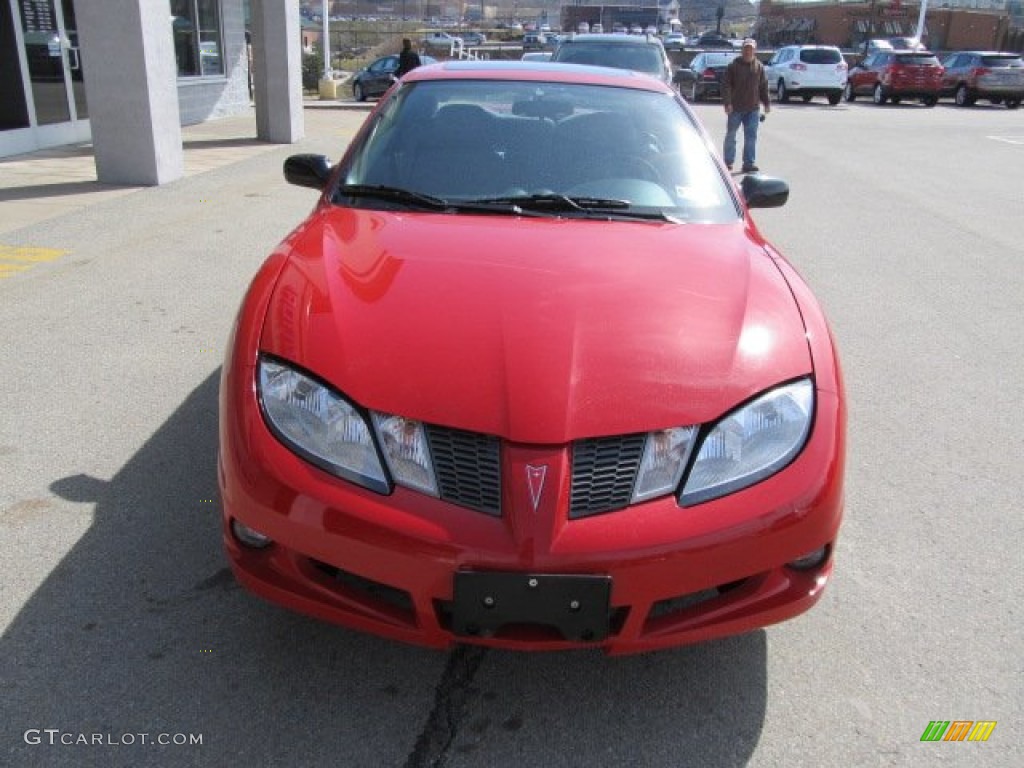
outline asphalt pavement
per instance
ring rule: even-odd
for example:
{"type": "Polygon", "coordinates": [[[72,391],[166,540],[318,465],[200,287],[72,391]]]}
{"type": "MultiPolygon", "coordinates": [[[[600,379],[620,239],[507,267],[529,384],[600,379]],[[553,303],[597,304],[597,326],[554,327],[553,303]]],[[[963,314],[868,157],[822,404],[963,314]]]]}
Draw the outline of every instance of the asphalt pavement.
{"type": "MultiPolygon", "coordinates": [[[[755,213],[759,226],[807,278],[832,319],[846,371],[851,409],[847,507],[832,586],[812,612],[784,624],[723,641],[614,660],[593,652],[522,654],[463,648],[444,654],[400,645],[297,616],[251,596],[235,584],[221,550],[215,471],[218,378],[227,336],[244,289],[266,255],[312,207],[316,193],[284,183],[281,162],[295,151],[339,155],[367,112],[327,102],[306,107],[306,139],[289,146],[256,143],[254,118],[198,128],[186,137],[186,178],[161,187],[106,189],[88,177],[87,148],[79,148],[48,172],[14,164],[56,160],[43,155],[0,162],[0,614],[0,766],[393,766],[404,768],[643,766],[1024,766],[1024,635],[1020,456],[1024,455],[1024,418],[1020,409],[1024,231],[1024,112],[983,108],[801,104],[775,107],[763,127],[758,165],[792,184],[789,205],[755,213]],[[921,742],[930,721],[996,721],[986,743],[921,742]],[[5,220],[17,206],[36,214],[5,220]]],[[[725,130],[721,106],[696,107],[716,144],[725,130]]]]}

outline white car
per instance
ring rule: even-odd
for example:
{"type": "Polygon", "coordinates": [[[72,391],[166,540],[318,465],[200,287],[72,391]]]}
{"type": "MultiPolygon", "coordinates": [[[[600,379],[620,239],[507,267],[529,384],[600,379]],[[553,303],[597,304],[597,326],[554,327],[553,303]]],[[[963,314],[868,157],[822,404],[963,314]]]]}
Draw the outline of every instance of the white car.
{"type": "Polygon", "coordinates": [[[427,34],[422,41],[423,48],[432,48],[437,49],[442,48],[451,50],[463,47],[463,40],[444,31],[435,31],[427,34]]]}
{"type": "Polygon", "coordinates": [[[776,92],[778,102],[785,103],[792,97],[799,97],[807,103],[815,96],[826,96],[830,105],[837,105],[841,98],[847,79],[848,66],[840,50],[836,46],[813,45],[792,45],[778,49],[765,67],[770,91],[776,92]]]}

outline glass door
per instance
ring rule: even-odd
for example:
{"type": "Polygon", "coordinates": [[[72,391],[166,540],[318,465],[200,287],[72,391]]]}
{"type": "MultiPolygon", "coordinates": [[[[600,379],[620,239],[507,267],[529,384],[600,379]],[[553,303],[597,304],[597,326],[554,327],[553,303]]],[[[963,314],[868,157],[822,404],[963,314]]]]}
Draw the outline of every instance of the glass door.
{"type": "Polygon", "coordinates": [[[14,29],[21,84],[14,82],[9,86],[19,91],[24,103],[28,126],[0,133],[0,142],[6,154],[89,140],[90,136],[80,48],[73,0],[0,0],[10,6],[10,13],[15,23],[14,29]]]}

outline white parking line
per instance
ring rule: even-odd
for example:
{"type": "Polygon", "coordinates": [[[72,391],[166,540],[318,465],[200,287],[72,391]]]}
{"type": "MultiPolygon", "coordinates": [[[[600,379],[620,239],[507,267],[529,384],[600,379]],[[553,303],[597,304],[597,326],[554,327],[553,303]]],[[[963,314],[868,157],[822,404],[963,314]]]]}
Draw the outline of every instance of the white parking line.
{"type": "Polygon", "coordinates": [[[1024,135],[1019,136],[987,136],[986,138],[1011,144],[1020,145],[1024,145],[1024,135]]]}

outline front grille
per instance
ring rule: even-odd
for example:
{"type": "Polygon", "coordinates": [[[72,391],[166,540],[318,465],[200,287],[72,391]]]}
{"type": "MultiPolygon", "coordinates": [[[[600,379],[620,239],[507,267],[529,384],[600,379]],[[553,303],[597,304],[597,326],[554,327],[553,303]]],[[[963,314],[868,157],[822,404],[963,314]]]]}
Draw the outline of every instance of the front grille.
{"type": "MultiPolygon", "coordinates": [[[[493,516],[501,516],[501,465],[500,441],[497,437],[424,424],[442,500],[493,516]]],[[[645,434],[637,434],[580,440],[573,444],[569,519],[577,519],[622,509],[629,505],[644,449],[645,434]]]]}
{"type": "Polygon", "coordinates": [[[501,481],[499,440],[495,437],[425,424],[427,438],[432,456],[441,499],[454,504],[495,516],[501,516],[501,481]]]}
{"type": "Polygon", "coordinates": [[[628,507],[644,449],[645,434],[630,435],[581,440],[573,444],[572,475],[569,518],[576,519],[628,507]]]}

